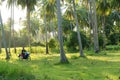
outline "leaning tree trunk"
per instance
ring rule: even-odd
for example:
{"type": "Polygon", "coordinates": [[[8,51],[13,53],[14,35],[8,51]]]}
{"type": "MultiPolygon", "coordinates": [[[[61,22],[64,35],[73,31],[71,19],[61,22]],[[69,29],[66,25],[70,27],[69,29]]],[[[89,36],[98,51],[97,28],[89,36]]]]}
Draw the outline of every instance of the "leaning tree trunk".
{"type": "Polygon", "coordinates": [[[0,26],[2,30],[2,35],[3,39],[2,37],[3,41],[2,39],[4,47],[5,48],[6,56],[6,60],[9,60],[10,58],[7,48],[5,36],[5,34],[2,21],[1,12],[0,10],[0,23],[1,25],[0,26]]]}
{"type": "Polygon", "coordinates": [[[75,1],[73,0],[73,3],[74,15],[76,23],[77,30],[78,40],[80,53],[80,56],[84,56],[82,46],[81,37],[79,29],[79,25],[78,21],[77,16],[75,5],[75,1]]]}
{"type": "Polygon", "coordinates": [[[68,61],[64,52],[63,46],[63,42],[62,31],[62,24],[61,13],[60,4],[60,0],[56,0],[57,2],[57,12],[58,26],[58,35],[60,48],[60,62],[63,63],[68,63],[68,61]]]}

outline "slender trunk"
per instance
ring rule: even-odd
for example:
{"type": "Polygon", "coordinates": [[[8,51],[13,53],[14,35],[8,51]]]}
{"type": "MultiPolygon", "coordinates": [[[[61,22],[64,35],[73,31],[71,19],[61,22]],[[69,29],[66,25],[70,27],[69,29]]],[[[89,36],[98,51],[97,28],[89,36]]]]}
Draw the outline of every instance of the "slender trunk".
{"type": "MultiPolygon", "coordinates": [[[[48,39],[47,30],[46,22],[46,18],[45,7],[44,9],[44,13],[43,11],[44,17],[44,25],[45,31],[45,35],[46,39],[45,37],[46,45],[46,54],[49,54],[48,49],[48,41],[47,37],[48,39]]],[[[42,0],[43,4],[45,3],[43,2],[42,0]]]]}
{"type": "Polygon", "coordinates": [[[44,14],[44,25],[45,29],[46,41],[46,54],[49,54],[48,49],[48,37],[47,32],[46,19],[46,14],[44,14]]]}
{"type": "Polygon", "coordinates": [[[2,40],[1,33],[1,27],[0,30],[0,54],[2,51],[1,46],[2,48],[2,43],[1,40],[2,42],[1,38],[2,40]]]}
{"type": "Polygon", "coordinates": [[[92,35],[93,29],[93,24],[92,20],[93,22],[92,15],[92,11],[91,4],[90,0],[88,1],[89,5],[88,3],[89,6],[88,17],[90,30],[90,43],[91,41],[90,46],[92,46],[93,42],[93,33],[92,35]]]}
{"type": "Polygon", "coordinates": [[[103,15],[102,22],[103,34],[103,49],[107,48],[106,47],[106,41],[105,28],[105,15],[103,15]]]}
{"type": "Polygon", "coordinates": [[[52,25],[51,28],[52,26],[52,34],[54,38],[55,36],[55,30],[53,20],[51,21],[52,25]]]}
{"type": "Polygon", "coordinates": [[[12,20],[13,16],[12,18],[13,10],[13,5],[11,5],[11,15],[10,24],[10,28],[9,39],[9,43],[8,48],[9,46],[9,51],[7,52],[11,53],[10,46],[11,48],[11,31],[13,23],[12,25],[12,20]]]}
{"type": "Polygon", "coordinates": [[[73,0],[73,5],[74,11],[74,15],[76,23],[77,30],[78,38],[79,48],[80,52],[80,56],[84,56],[83,50],[82,47],[81,37],[80,33],[79,29],[80,31],[79,27],[79,23],[78,22],[76,10],[75,5],[75,1],[73,0]]]}
{"type": "Polygon", "coordinates": [[[16,50],[16,44],[15,46],[16,43],[14,30],[14,0],[13,1],[13,7],[12,18],[13,22],[12,22],[13,34],[13,39],[14,43],[13,41],[14,49],[14,53],[18,52],[16,50]]]}
{"type": "Polygon", "coordinates": [[[60,48],[60,62],[63,63],[68,63],[68,61],[64,52],[63,46],[63,42],[62,31],[62,25],[61,27],[62,23],[61,14],[60,4],[60,0],[56,0],[57,2],[57,12],[58,26],[58,36],[60,48]]]}
{"type": "Polygon", "coordinates": [[[30,38],[31,40],[30,35],[31,37],[30,30],[30,5],[28,3],[27,1],[27,22],[28,34],[28,46],[31,53],[31,43],[30,38]]]}
{"type": "Polygon", "coordinates": [[[72,31],[73,30],[72,27],[72,21],[70,19],[70,30],[72,31]]]}
{"type": "Polygon", "coordinates": [[[97,23],[96,10],[96,5],[95,0],[92,0],[93,6],[93,12],[94,10],[93,15],[93,30],[94,42],[94,49],[95,53],[98,53],[99,52],[99,48],[98,37],[98,32],[97,25],[98,27],[97,23]]]}
{"type": "Polygon", "coordinates": [[[5,34],[2,21],[1,12],[0,10],[0,22],[2,31],[2,35],[3,39],[2,37],[3,41],[2,39],[5,50],[6,54],[6,59],[9,60],[10,58],[7,48],[5,36],[5,34]]]}

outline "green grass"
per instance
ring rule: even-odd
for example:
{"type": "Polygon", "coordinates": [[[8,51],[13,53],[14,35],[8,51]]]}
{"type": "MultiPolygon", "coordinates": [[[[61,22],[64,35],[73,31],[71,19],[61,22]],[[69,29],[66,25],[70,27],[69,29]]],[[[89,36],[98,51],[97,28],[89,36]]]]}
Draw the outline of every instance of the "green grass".
{"type": "Polygon", "coordinates": [[[0,54],[0,80],[120,80],[120,50],[118,51],[104,51],[98,54],[95,55],[94,56],[92,51],[85,51],[86,55],[86,58],[80,57],[79,58],[79,53],[75,53],[71,54],[67,53],[67,57],[70,63],[68,64],[56,64],[59,62],[60,58],[59,59],[59,54],[52,54],[46,55],[42,53],[31,54],[31,56],[32,60],[20,60],[18,59],[16,54],[12,53],[11,59],[10,61],[6,61],[4,60],[5,56],[4,53],[0,54]]]}

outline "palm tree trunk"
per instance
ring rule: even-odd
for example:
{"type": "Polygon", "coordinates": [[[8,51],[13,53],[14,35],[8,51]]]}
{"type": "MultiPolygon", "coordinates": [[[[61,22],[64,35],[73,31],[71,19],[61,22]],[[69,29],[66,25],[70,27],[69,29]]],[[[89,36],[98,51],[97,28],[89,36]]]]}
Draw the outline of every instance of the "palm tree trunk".
{"type": "Polygon", "coordinates": [[[103,15],[102,23],[103,33],[103,49],[107,48],[106,47],[106,41],[105,28],[105,15],[103,15]]]}
{"type": "Polygon", "coordinates": [[[63,42],[62,31],[62,25],[61,27],[62,23],[61,19],[62,21],[61,17],[61,13],[60,4],[60,0],[56,0],[57,2],[57,12],[58,26],[58,35],[60,48],[60,62],[63,63],[68,63],[68,61],[64,52],[63,46],[63,42]]]}
{"type": "Polygon", "coordinates": [[[89,6],[89,10],[88,17],[90,30],[90,43],[91,41],[90,46],[92,46],[93,42],[93,33],[92,35],[93,28],[92,30],[93,25],[92,12],[92,10],[91,5],[92,5],[90,0],[88,1],[89,5],[88,3],[89,6]]]}
{"type": "Polygon", "coordinates": [[[75,5],[75,1],[73,0],[73,5],[74,11],[74,15],[76,23],[77,30],[78,38],[79,48],[80,52],[80,56],[84,56],[82,46],[81,37],[79,29],[79,25],[78,21],[77,16],[75,5]]]}
{"type": "MultiPolygon", "coordinates": [[[[45,7],[43,11],[45,12],[43,12],[44,18],[44,25],[45,31],[45,35],[46,39],[45,37],[46,43],[46,54],[49,54],[48,49],[48,41],[47,37],[48,39],[47,30],[46,22],[46,18],[45,7]]],[[[43,5],[44,4],[43,0],[42,1],[43,5]]]]}
{"type": "Polygon", "coordinates": [[[49,54],[48,49],[48,38],[47,40],[48,37],[47,32],[46,19],[46,14],[44,14],[44,25],[45,29],[46,41],[46,54],[49,54]]]}
{"type": "Polygon", "coordinates": [[[73,30],[72,25],[72,21],[70,19],[70,30],[72,31],[73,30]]]}
{"type": "Polygon", "coordinates": [[[2,37],[3,41],[3,44],[5,49],[6,55],[6,59],[9,60],[10,58],[7,48],[5,36],[5,34],[2,21],[1,12],[0,10],[0,22],[2,31],[2,35],[3,39],[2,37]]]}
{"type": "MultiPolygon", "coordinates": [[[[12,16],[13,12],[13,5],[11,5],[11,15],[10,24],[10,28],[9,41],[9,51],[7,52],[12,53],[10,52],[11,50],[10,51],[11,44],[11,31],[13,23],[12,18],[13,20],[13,14],[12,16]]],[[[13,37],[14,37],[14,36],[13,35],[13,37]]],[[[14,41],[13,40],[13,42],[14,42],[14,41]]]]}
{"type": "Polygon", "coordinates": [[[16,49],[16,44],[15,46],[16,43],[14,33],[14,0],[13,1],[13,10],[12,15],[13,23],[12,21],[13,33],[13,38],[14,44],[13,42],[14,46],[14,52],[16,53],[17,52],[16,49]]]}
{"type": "Polygon", "coordinates": [[[1,33],[1,27],[0,30],[0,54],[2,51],[1,46],[2,48],[2,43],[1,40],[2,42],[1,38],[2,40],[1,33]]]}
{"type": "Polygon", "coordinates": [[[27,2],[27,22],[28,34],[28,46],[31,53],[31,46],[30,35],[31,37],[30,32],[30,6],[27,2]]]}
{"type": "Polygon", "coordinates": [[[94,42],[94,49],[95,53],[98,53],[99,51],[99,47],[98,38],[98,34],[97,23],[96,10],[96,5],[95,0],[92,0],[93,6],[93,30],[94,42]]]}

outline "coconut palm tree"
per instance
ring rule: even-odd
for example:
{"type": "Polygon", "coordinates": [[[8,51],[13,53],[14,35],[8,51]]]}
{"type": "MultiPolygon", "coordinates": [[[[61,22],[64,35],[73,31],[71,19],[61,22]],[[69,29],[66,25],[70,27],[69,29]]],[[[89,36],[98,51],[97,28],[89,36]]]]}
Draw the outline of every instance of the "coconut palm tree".
{"type": "Polygon", "coordinates": [[[62,30],[62,22],[61,13],[60,4],[60,0],[56,0],[57,2],[57,13],[58,27],[58,35],[60,48],[60,62],[63,63],[68,63],[68,61],[65,54],[63,47],[63,43],[62,30]]]}
{"type": "Polygon", "coordinates": [[[9,60],[10,58],[7,48],[5,36],[5,34],[2,21],[1,12],[0,10],[0,23],[1,25],[0,26],[2,31],[2,35],[3,39],[2,37],[3,41],[2,39],[6,53],[6,59],[9,60]]]}
{"type": "Polygon", "coordinates": [[[84,56],[82,46],[81,37],[79,29],[79,25],[78,21],[77,16],[75,5],[75,1],[73,0],[71,1],[73,1],[73,5],[74,13],[73,11],[76,23],[77,31],[79,44],[80,56],[84,56]]]}
{"type": "MultiPolygon", "coordinates": [[[[41,18],[43,19],[45,30],[46,44],[46,54],[50,53],[49,52],[48,47],[48,29],[49,25],[46,24],[50,23],[51,25],[51,22],[55,19],[56,13],[55,14],[56,10],[56,0],[42,0],[42,3],[40,0],[38,3],[38,9],[39,7],[38,12],[41,12],[38,14],[41,14],[41,18]],[[42,8],[41,9],[41,7],[42,7],[42,8]]],[[[52,27],[53,29],[53,26],[52,27]]]]}
{"type": "Polygon", "coordinates": [[[28,34],[29,34],[28,37],[28,41],[30,49],[31,51],[31,47],[30,36],[30,13],[34,8],[35,4],[36,6],[37,0],[17,0],[17,5],[21,5],[23,9],[24,8],[26,7],[27,9],[27,22],[28,34]]]}
{"type": "Polygon", "coordinates": [[[92,27],[93,31],[94,45],[94,52],[97,53],[99,52],[99,47],[98,38],[98,34],[97,23],[96,10],[96,4],[95,0],[91,0],[87,1],[89,2],[89,8],[90,14],[89,18],[90,16],[89,20],[90,18],[90,23],[92,27]]]}
{"type": "Polygon", "coordinates": [[[102,17],[102,24],[103,38],[103,47],[105,50],[106,46],[106,40],[105,29],[105,24],[106,26],[105,22],[106,24],[105,20],[106,22],[106,16],[109,15],[110,11],[110,4],[106,1],[108,0],[101,0],[101,2],[99,2],[98,8],[98,12],[102,17]]]}
{"type": "Polygon", "coordinates": [[[43,9],[44,21],[43,19],[44,23],[45,30],[46,36],[46,54],[50,53],[48,51],[48,40],[47,36],[48,38],[47,32],[46,19],[46,12],[45,8],[45,4],[42,0],[43,4],[43,9]]]}
{"type": "MultiPolygon", "coordinates": [[[[31,47],[30,36],[30,13],[33,9],[34,11],[34,6],[36,5],[37,1],[38,0],[16,0],[15,4],[16,2],[16,4],[21,6],[23,9],[27,8],[27,15],[26,13],[27,17],[27,21],[28,35],[28,41],[30,49],[31,51],[31,47]]],[[[8,0],[8,4],[12,5],[11,4],[13,3],[12,0],[8,0]]]]}
{"type": "Polygon", "coordinates": [[[70,0],[66,0],[66,4],[64,5],[66,5],[66,9],[65,14],[64,14],[67,19],[69,20],[70,24],[70,29],[72,30],[73,29],[72,26],[73,24],[72,23],[74,18],[72,17],[74,17],[73,12],[72,1],[70,0]]]}
{"type": "Polygon", "coordinates": [[[1,35],[1,27],[0,29],[0,52],[1,54],[2,50],[1,48],[2,46],[1,43],[2,45],[1,40],[2,42],[1,38],[2,40],[1,35]]]}

